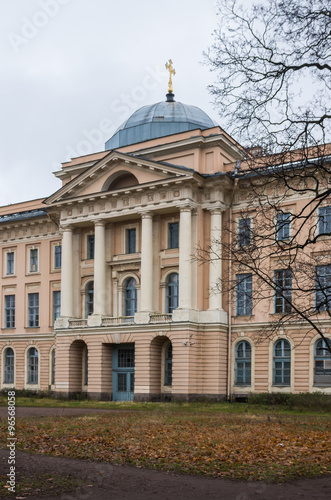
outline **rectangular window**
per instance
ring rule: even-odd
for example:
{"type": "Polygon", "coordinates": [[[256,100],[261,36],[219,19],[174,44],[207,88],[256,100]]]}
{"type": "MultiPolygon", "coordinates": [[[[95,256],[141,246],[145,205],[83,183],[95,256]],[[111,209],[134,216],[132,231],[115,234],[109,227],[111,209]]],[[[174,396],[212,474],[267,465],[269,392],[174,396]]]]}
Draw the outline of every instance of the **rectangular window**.
{"type": "Polygon", "coordinates": [[[39,327],[39,293],[29,293],[28,296],[28,327],[39,327]]]}
{"type": "Polygon", "coordinates": [[[175,223],[169,223],[168,228],[168,248],[171,249],[179,248],[179,223],[177,222],[175,223]]]}
{"type": "Polygon", "coordinates": [[[5,297],[5,328],[15,328],[15,295],[8,295],[6,296],[5,297]]]}
{"type": "Polygon", "coordinates": [[[327,206],[329,207],[323,207],[319,208],[318,229],[319,234],[330,234],[331,232],[331,206],[327,206]]]}
{"type": "Polygon", "coordinates": [[[94,259],[95,238],[94,236],[95,235],[89,235],[87,241],[87,259],[92,260],[94,259]]]}
{"type": "Polygon", "coordinates": [[[251,219],[247,218],[244,218],[239,220],[238,229],[238,242],[239,246],[245,246],[250,245],[251,241],[251,219]]]}
{"type": "Polygon", "coordinates": [[[7,255],[7,262],[6,271],[6,275],[10,275],[14,274],[14,252],[8,252],[7,255]]]}
{"type": "Polygon", "coordinates": [[[316,266],[315,271],[315,304],[316,310],[321,311],[329,310],[331,307],[331,265],[324,265],[322,266],[316,266]]]}
{"type": "Polygon", "coordinates": [[[288,240],[290,236],[290,225],[291,215],[292,214],[288,213],[279,212],[277,215],[277,240],[280,241],[288,240]]]}
{"type": "Polygon", "coordinates": [[[250,273],[244,274],[236,275],[236,316],[248,315],[252,315],[252,274],[250,273]]]}
{"type": "Polygon", "coordinates": [[[131,254],[136,252],[136,229],[134,228],[130,229],[127,229],[126,232],[126,252],[127,254],[131,254]]]}
{"type": "Polygon", "coordinates": [[[61,316],[61,291],[53,291],[53,324],[54,324],[57,318],[61,316]]]}
{"type": "Polygon", "coordinates": [[[38,249],[30,249],[30,272],[37,272],[38,270],[38,249]]]}
{"type": "Polygon", "coordinates": [[[58,245],[54,247],[54,269],[60,269],[61,267],[62,249],[61,245],[58,245]]]}
{"type": "Polygon", "coordinates": [[[274,280],[276,287],[275,294],[274,313],[289,313],[292,309],[291,305],[292,299],[292,275],[290,269],[283,270],[278,270],[274,272],[274,280]]]}

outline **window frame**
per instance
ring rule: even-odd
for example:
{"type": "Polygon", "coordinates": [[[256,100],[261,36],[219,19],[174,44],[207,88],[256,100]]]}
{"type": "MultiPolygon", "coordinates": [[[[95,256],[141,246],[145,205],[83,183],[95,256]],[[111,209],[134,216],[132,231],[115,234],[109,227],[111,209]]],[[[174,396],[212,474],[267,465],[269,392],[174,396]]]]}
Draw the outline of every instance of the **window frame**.
{"type": "MultiPolygon", "coordinates": [[[[314,344],[314,360],[313,383],[314,386],[320,386],[331,387],[331,356],[330,352],[326,348],[326,343],[324,339],[318,338],[314,344]],[[323,363],[323,371],[327,371],[329,373],[317,373],[317,363],[323,363]],[[325,350],[325,354],[319,354],[317,351],[318,349],[325,350]],[[326,369],[326,364],[327,360],[329,365],[326,369]],[[317,377],[324,377],[319,380],[317,380],[317,377]],[[322,347],[318,347],[318,344],[321,344],[322,347]],[[323,379],[325,376],[325,382],[323,379]]],[[[331,339],[327,339],[327,341],[331,344],[331,339]]]]}
{"type": "Polygon", "coordinates": [[[39,248],[32,247],[34,248],[29,248],[29,273],[38,273],[39,271],[39,248]],[[35,266],[35,269],[32,268],[35,266]],[[34,261],[35,259],[35,263],[34,261]]]}
{"type": "Polygon", "coordinates": [[[136,227],[125,228],[125,253],[129,255],[137,253],[137,231],[136,227]],[[133,237],[134,234],[134,239],[133,237]]]}
{"type": "Polygon", "coordinates": [[[7,329],[13,329],[17,326],[15,326],[16,306],[16,299],[14,294],[9,294],[4,296],[4,328],[7,329]],[[11,304],[7,304],[7,302],[11,302],[11,304]]]}
{"type": "Polygon", "coordinates": [[[166,314],[172,314],[173,311],[179,307],[179,273],[175,272],[169,273],[166,279],[166,314]],[[171,278],[173,277],[176,276],[178,281],[174,281],[170,283],[171,278]]]}
{"type": "Polygon", "coordinates": [[[276,215],[276,240],[279,241],[287,241],[290,239],[291,229],[291,222],[292,214],[293,213],[289,212],[278,211],[276,215]],[[279,219],[281,218],[282,220],[279,219]]]}
{"type": "Polygon", "coordinates": [[[171,340],[166,346],[165,348],[165,352],[164,381],[164,386],[168,387],[172,387],[172,378],[173,372],[172,368],[173,352],[173,348],[171,340]]]}
{"type": "Polygon", "coordinates": [[[38,328],[40,319],[39,314],[39,292],[31,292],[33,293],[28,293],[28,328],[38,328]],[[31,299],[35,299],[34,301],[31,299]],[[36,303],[31,303],[34,302],[36,303]]]}
{"type": "Polygon", "coordinates": [[[135,278],[133,277],[129,277],[125,280],[124,285],[124,299],[123,316],[126,317],[130,317],[134,316],[137,311],[137,282],[135,278]],[[134,286],[128,286],[129,282],[134,282],[134,286]],[[132,306],[133,303],[133,308],[132,306]]]}
{"type": "Polygon", "coordinates": [[[38,350],[35,346],[31,346],[27,351],[27,385],[32,386],[38,386],[39,384],[39,352],[38,350]],[[33,355],[29,355],[34,348],[35,353],[33,355]],[[31,360],[33,360],[33,362],[31,365],[31,360]]]}
{"type": "Polygon", "coordinates": [[[280,387],[291,387],[291,383],[292,375],[291,371],[292,369],[292,360],[291,345],[288,339],[279,339],[274,342],[273,349],[273,375],[272,379],[273,383],[273,386],[280,387]],[[281,354],[279,357],[276,353],[277,347],[279,344],[281,347],[281,354]],[[280,373],[281,381],[277,380],[277,369],[280,373]],[[285,351],[289,351],[289,354],[285,355],[285,351]],[[288,345],[288,349],[284,349],[286,345],[288,345]],[[286,375],[286,369],[289,372],[286,375]],[[288,365],[286,368],[286,363],[288,365]]]}
{"type": "Polygon", "coordinates": [[[274,281],[275,285],[274,296],[274,314],[286,314],[292,312],[292,273],[291,269],[287,268],[287,269],[274,270],[274,281]],[[286,299],[286,295],[290,302],[290,304],[286,299]]]}
{"type": "Polygon", "coordinates": [[[250,217],[242,217],[238,219],[238,247],[250,246],[251,244],[252,221],[250,217]],[[249,221],[249,223],[246,222],[249,221]]]}
{"type": "Polygon", "coordinates": [[[54,270],[58,270],[62,268],[62,245],[60,244],[55,244],[53,248],[54,248],[54,270]],[[58,252],[57,249],[60,249],[58,252]]]}
{"type": "Polygon", "coordinates": [[[171,221],[173,222],[168,222],[168,246],[167,244],[168,249],[179,249],[179,222],[177,221],[171,221]]]}
{"type": "Polygon", "coordinates": [[[85,289],[85,309],[86,309],[85,313],[85,317],[87,318],[94,313],[94,281],[92,280],[86,284],[85,289]]]}
{"type": "Polygon", "coordinates": [[[6,254],[6,276],[11,276],[15,275],[15,252],[13,251],[7,251],[6,254]],[[10,272],[9,265],[10,264],[9,259],[9,255],[12,255],[12,272],[10,272]]]}
{"type": "Polygon", "coordinates": [[[253,278],[252,273],[243,273],[241,274],[236,274],[236,316],[251,316],[253,313],[253,278]],[[241,312],[240,305],[243,300],[243,312],[241,312]],[[244,290],[239,289],[239,285],[244,285],[244,290]]]}
{"type": "Polygon", "coordinates": [[[240,340],[235,347],[235,386],[252,386],[252,346],[248,340],[240,340]],[[238,365],[240,362],[243,365],[241,369],[243,373],[242,380],[244,381],[240,382],[238,380],[238,376],[239,370],[238,365]],[[244,356],[239,356],[238,353],[239,348],[242,344],[243,348],[243,352],[244,356]],[[246,380],[247,370],[249,364],[249,377],[247,377],[250,380],[246,380]],[[249,346],[249,356],[245,356],[246,352],[247,346],[249,346]]]}
{"type": "Polygon", "coordinates": [[[88,234],[87,237],[86,242],[87,246],[86,257],[87,255],[87,260],[94,260],[95,256],[95,234],[88,234]]]}
{"type": "Polygon", "coordinates": [[[331,231],[331,206],[321,206],[323,207],[319,207],[318,214],[318,235],[330,235],[331,231]],[[324,211],[325,213],[324,215],[320,212],[324,211]]]}
{"type": "Polygon", "coordinates": [[[52,307],[53,319],[53,325],[54,325],[57,318],[61,317],[61,290],[53,290],[52,293],[52,301],[53,309],[52,307]],[[59,297],[59,300],[55,300],[55,297],[59,297]]]}
{"type": "Polygon", "coordinates": [[[3,358],[3,366],[4,370],[3,375],[3,385],[11,385],[15,384],[15,352],[11,345],[9,346],[4,349],[3,358]],[[10,363],[7,363],[7,354],[10,349],[12,351],[12,355],[10,357],[10,363]],[[10,376],[10,380],[7,380],[8,373],[8,371],[10,376]],[[10,368],[9,370],[6,368],[10,368]]]}
{"type": "Polygon", "coordinates": [[[331,281],[331,264],[326,264],[328,265],[323,265],[315,266],[315,309],[319,312],[328,310],[327,308],[331,309],[331,284],[329,288],[324,284],[331,281]],[[322,275],[317,272],[322,270],[326,272],[322,275]],[[325,286],[324,288],[320,287],[320,285],[325,286]],[[329,292],[330,297],[329,297],[327,292],[329,292]],[[325,283],[320,283],[324,281],[325,283]],[[325,271],[329,271],[328,273],[325,271]]]}

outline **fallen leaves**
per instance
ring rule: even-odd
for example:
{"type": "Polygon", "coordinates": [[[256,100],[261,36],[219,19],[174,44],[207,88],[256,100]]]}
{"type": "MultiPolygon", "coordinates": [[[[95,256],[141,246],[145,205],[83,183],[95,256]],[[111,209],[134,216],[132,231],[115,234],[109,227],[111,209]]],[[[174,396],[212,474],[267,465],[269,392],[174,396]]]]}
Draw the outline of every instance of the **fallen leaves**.
{"type": "Polygon", "coordinates": [[[318,476],[331,473],[331,422],[327,419],[303,417],[300,422],[290,417],[271,421],[254,415],[250,418],[246,416],[221,414],[189,414],[178,411],[174,414],[165,412],[154,414],[143,412],[127,414],[117,414],[99,415],[92,417],[65,418],[21,419],[22,425],[18,425],[18,448],[37,453],[88,459],[155,468],[218,477],[238,479],[285,480],[300,476],[318,476]]]}

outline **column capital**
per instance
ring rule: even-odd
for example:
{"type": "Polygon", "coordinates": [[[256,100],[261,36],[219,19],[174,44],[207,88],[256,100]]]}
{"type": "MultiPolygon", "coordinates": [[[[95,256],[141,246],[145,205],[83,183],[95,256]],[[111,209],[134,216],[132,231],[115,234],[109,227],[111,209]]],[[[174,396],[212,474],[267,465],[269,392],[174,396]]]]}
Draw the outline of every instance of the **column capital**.
{"type": "Polygon", "coordinates": [[[139,210],[138,212],[142,219],[152,219],[154,214],[153,213],[152,211],[148,210],[139,210]]]}
{"type": "Polygon", "coordinates": [[[222,213],[228,208],[226,204],[220,201],[217,201],[217,202],[205,204],[202,205],[202,208],[209,211],[212,214],[220,214],[222,213]]]}
{"type": "Polygon", "coordinates": [[[75,227],[71,224],[61,224],[60,226],[60,230],[63,232],[72,232],[74,228],[75,227]]]}
{"type": "Polygon", "coordinates": [[[95,226],[104,227],[105,227],[106,223],[106,221],[102,219],[97,219],[93,220],[95,226]]]}

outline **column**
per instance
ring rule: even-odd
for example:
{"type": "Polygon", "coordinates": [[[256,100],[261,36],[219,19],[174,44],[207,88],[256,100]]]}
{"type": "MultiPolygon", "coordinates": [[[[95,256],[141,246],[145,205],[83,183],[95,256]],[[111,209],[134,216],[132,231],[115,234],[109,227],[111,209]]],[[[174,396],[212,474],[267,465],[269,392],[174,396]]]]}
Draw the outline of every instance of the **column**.
{"type": "Polygon", "coordinates": [[[61,281],[61,317],[73,317],[73,232],[72,227],[68,226],[63,228],[62,243],[62,258],[61,281]]]}
{"type": "Polygon", "coordinates": [[[101,221],[97,221],[95,224],[95,243],[94,266],[94,309],[93,314],[100,315],[106,315],[106,257],[105,234],[105,222],[101,221]]]}
{"type": "Polygon", "coordinates": [[[191,207],[187,206],[180,209],[179,247],[179,309],[191,309],[191,298],[192,276],[191,265],[192,253],[192,245],[191,238],[192,240],[191,219],[191,207]]]}
{"type": "Polygon", "coordinates": [[[151,312],[153,309],[153,229],[153,221],[152,214],[148,213],[144,213],[142,216],[142,235],[141,242],[142,240],[141,251],[141,302],[140,311],[145,312],[151,312]]]}
{"type": "Polygon", "coordinates": [[[222,297],[220,285],[221,285],[220,280],[222,276],[221,242],[222,230],[222,208],[215,208],[210,211],[211,215],[210,228],[210,247],[211,249],[210,254],[209,277],[209,286],[210,290],[209,305],[209,310],[222,309],[222,297]]]}

